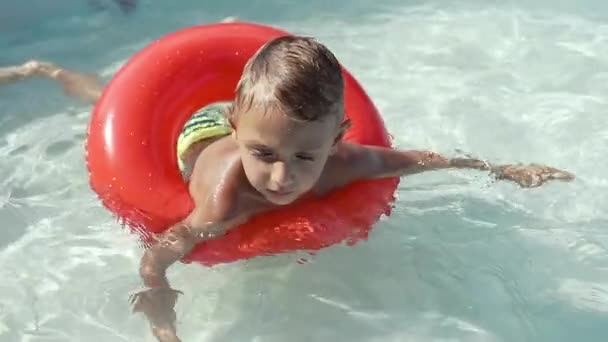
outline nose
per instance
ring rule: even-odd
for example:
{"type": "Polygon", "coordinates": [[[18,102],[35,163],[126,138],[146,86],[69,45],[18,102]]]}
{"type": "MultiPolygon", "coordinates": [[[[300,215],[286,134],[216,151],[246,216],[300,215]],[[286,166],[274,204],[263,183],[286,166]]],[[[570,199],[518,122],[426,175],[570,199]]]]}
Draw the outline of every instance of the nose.
{"type": "Polygon", "coordinates": [[[272,167],[271,175],[270,179],[269,190],[274,191],[278,191],[289,190],[293,183],[293,178],[290,171],[289,166],[284,162],[279,161],[274,163],[272,167]]]}

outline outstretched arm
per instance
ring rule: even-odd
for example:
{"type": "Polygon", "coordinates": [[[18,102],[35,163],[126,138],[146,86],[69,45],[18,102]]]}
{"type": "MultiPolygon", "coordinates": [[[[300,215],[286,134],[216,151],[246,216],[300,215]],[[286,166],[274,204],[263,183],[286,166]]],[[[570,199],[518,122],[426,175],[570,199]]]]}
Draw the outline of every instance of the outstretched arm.
{"type": "Polygon", "coordinates": [[[151,247],[145,251],[140,262],[139,272],[143,282],[144,288],[131,294],[130,299],[134,312],[142,312],[149,322],[153,333],[160,342],[176,342],[180,341],[177,336],[175,327],[176,315],[174,308],[180,291],[172,289],[166,275],[166,271],[170,266],[184,257],[200,242],[223,234],[222,225],[193,225],[195,212],[185,220],[171,227],[159,235],[151,247]]]}
{"type": "Polygon", "coordinates": [[[523,165],[495,165],[483,160],[471,158],[446,158],[434,152],[426,151],[403,151],[379,147],[355,145],[350,144],[344,146],[353,165],[357,165],[356,179],[397,177],[429,171],[454,168],[459,169],[473,169],[487,171],[495,175],[497,179],[504,179],[513,181],[524,187],[537,187],[549,180],[559,180],[570,181],[574,179],[574,175],[566,171],[556,169],[552,167],[537,164],[523,165]]]}
{"type": "Polygon", "coordinates": [[[230,206],[232,202],[226,199],[220,200],[213,206],[207,203],[204,188],[197,186],[196,177],[191,182],[191,194],[196,206],[187,218],[160,234],[151,247],[145,251],[141,259],[139,272],[143,282],[144,288],[131,295],[130,299],[134,312],[143,312],[150,323],[153,333],[160,342],[172,342],[179,341],[175,328],[176,315],[174,309],[179,291],[172,289],[166,276],[166,272],[169,267],[189,254],[198,243],[222,236],[226,231],[244,222],[252,215],[260,211],[260,208],[245,212],[241,212],[238,216],[230,217],[230,206]],[[226,208],[222,204],[227,204],[226,208]]]}

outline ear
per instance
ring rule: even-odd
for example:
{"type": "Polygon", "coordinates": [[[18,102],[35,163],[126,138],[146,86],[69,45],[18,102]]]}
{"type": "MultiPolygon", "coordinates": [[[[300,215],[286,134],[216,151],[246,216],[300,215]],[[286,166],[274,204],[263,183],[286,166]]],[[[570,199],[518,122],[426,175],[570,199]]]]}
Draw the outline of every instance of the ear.
{"type": "Polygon", "coordinates": [[[347,119],[341,123],[338,129],[338,132],[336,136],[334,141],[334,145],[341,141],[346,131],[351,127],[352,123],[350,119],[347,119]]]}
{"type": "Polygon", "coordinates": [[[226,117],[229,124],[232,130],[231,135],[233,139],[236,139],[236,119],[234,113],[234,112],[232,105],[226,112],[226,117]]]}
{"type": "Polygon", "coordinates": [[[331,152],[332,154],[336,152],[338,144],[342,139],[345,133],[352,124],[352,123],[350,119],[345,119],[340,125],[338,129],[338,132],[334,140],[334,141],[331,152]]]}

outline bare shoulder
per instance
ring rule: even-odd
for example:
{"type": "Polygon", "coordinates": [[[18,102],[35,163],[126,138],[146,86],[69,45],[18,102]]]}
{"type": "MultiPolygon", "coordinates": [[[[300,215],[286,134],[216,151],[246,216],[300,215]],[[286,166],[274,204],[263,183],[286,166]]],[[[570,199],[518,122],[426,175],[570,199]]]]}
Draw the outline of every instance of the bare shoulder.
{"type": "MultiPolygon", "coordinates": [[[[237,194],[237,190],[238,182],[236,168],[238,161],[238,154],[236,150],[231,148],[229,139],[220,139],[204,149],[196,158],[190,179],[189,190],[195,204],[195,212],[199,212],[195,216],[208,222],[215,221],[223,221],[229,219],[230,214],[233,210],[232,205],[237,194]]],[[[200,220],[195,218],[195,222],[200,220]]]]}
{"type": "Polygon", "coordinates": [[[370,154],[366,146],[344,142],[341,142],[336,148],[335,152],[330,156],[318,184],[318,191],[324,193],[346,185],[358,179],[363,175],[367,173],[366,170],[370,165],[370,154]]]}
{"type": "Polygon", "coordinates": [[[195,208],[189,218],[189,224],[195,226],[203,226],[212,223],[223,225],[227,227],[235,225],[248,218],[251,214],[260,210],[262,206],[261,202],[251,191],[246,180],[237,146],[229,136],[215,142],[203,150],[196,159],[190,180],[189,190],[195,204],[195,208]]]}

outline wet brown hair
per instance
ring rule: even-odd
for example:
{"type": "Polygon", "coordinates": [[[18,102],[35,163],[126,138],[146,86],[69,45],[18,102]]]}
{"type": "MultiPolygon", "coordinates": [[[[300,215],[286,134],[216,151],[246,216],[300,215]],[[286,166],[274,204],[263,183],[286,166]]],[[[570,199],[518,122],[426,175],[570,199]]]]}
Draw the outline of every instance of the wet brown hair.
{"type": "Polygon", "coordinates": [[[341,122],[344,115],[344,81],[339,62],[333,53],[326,47],[312,38],[299,36],[284,36],[272,40],[260,48],[244,67],[244,71],[236,89],[236,98],[231,112],[237,115],[248,111],[254,108],[266,111],[277,110],[294,119],[305,121],[313,121],[322,120],[328,117],[337,117],[341,122]]]}

